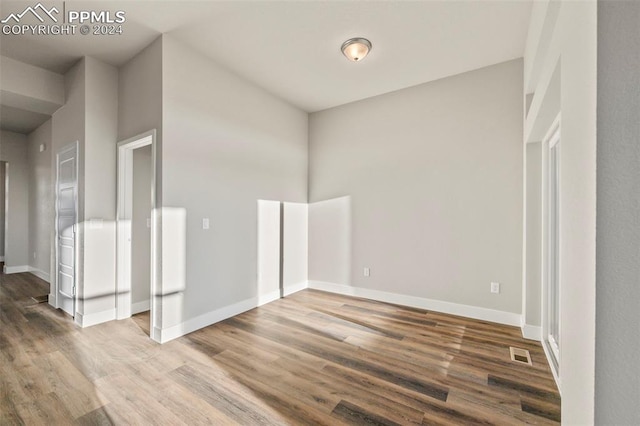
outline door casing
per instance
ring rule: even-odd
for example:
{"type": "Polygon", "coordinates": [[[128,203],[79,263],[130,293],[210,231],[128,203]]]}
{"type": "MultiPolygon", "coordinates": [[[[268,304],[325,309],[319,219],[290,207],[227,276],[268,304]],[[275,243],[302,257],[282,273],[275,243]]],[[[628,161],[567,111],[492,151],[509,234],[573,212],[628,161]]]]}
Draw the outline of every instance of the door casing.
{"type": "Polygon", "coordinates": [[[150,322],[151,338],[160,341],[157,334],[159,319],[155,316],[159,312],[156,299],[161,293],[157,290],[158,244],[158,224],[156,200],[157,177],[156,158],[156,131],[152,130],[117,143],[117,182],[116,257],[117,266],[116,285],[116,319],[130,318],[131,314],[131,297],[132,285],[131,280],[132,262],[131,241],[132,233],[131,222],[133,206],[133,150],[151,145],[151,166],[152,171],[151,182],[151,234],[150,309],[150,322]]]}
{"type": "Polygon", "coordinates": [[[75,318],[77,303],[77,299],[78,259],[78,236],[79,232],[78,225],[78,189],[79,181],[78,176],[79,164],[78,160],[79,152],[79,143],[77,141],[60,149],[56,155],[55,217],[55,301],[54,306],[63,310],[75,318]],[[60,279],[62,273],[60,265],[62,256],[60,248],[63,237],[60,227],[60,222],[61,210],[70,210],[68,209],[61,209],[61,199],[60,195],[61,191],[60,171],[61,159],[67,154],[72,152],[76,153],[71,157],[75,162],[73,170],[74,175],[73,216],[71,227],[71,238],[73,241],[73,267],[71,268],[73,272],[71,297],[63,297],[60,279]],[[65,299],[70,299],[70,301],[65,301],[65,299]]]}

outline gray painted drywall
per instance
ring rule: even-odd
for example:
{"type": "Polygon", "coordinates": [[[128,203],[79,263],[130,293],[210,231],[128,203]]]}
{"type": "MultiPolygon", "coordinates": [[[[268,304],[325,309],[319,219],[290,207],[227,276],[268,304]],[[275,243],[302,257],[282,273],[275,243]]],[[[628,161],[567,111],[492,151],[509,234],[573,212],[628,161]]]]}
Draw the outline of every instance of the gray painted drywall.
{"type": "MultiPolygon", "coordinates": [[[[517,313],[521,312],[522,268],[522,146],[523,60],[515,60],[312,114],[310,118],[310,152],[309,199],[312,203],[347,195],[351,197],[351,262],[349,282],[337,283],[377,290],[517,313]],[[501,293],[496,295],[489,292],[491,281],[501,282],[501,293]],[[371,277],[363,277],[363,267],[371,267],[371,277]]],[[[310,279],[324,281],[333,277],[330,268],[320,271],[316,267],[318,260],[310,259],[310,279]]],[[[309,239],[311,256],[326,256],[313,246],[315,225],[311,222],[309,239]]],[[[315,217],[312,205],[309,222],[315,217]]]]}
{"type": "MultiPolygon", "coordinates": [[[[156,133],[155,141],[156,149],[156,190],[155,195],[157,208],[161,208],[162,204],[162,113],[163,109],[162,86],[162,37],[159,37],[128,62],[120,68],[118,79],[118,141],[125,140],[154,129],[156,133]]],[[[163,264],[159,261],[154,272],[157,284],[156,293],[160,294],[162,276],[160,272],[163,264]]],[[[162,314],[161,309],[154,309],[152,323],[154,328],[160,327],[162,314]]],[[[161,238],[162,215],[157,215],[156,226],[159,239],[161,238]]],[[[162,247],[159,243],[155,245],[157,260],[161,259],[162,247]]]]}
{"type": "Polygon", "coordinates": [[[559,37],[552,40],[552,44],[558,43],[561,53],[561,105],[560,188],[560,335],[561,340],[560,379],[562,390],[562,423],[567,424],[594,424],[594,409],[595,289],[596,231],[596,122],[597,48],[597,3],[591,2],[563,1],[555,30],[559,37]]]}
{"type": "Polygon", "coordinates": [[[41,114],[50,115],[64,104],[64,76],[5,56],[1,56],[2,72],[0,76],[0,91],[3,101],[3,105],[41,114]]]}
{"type": "Polygon", "coordinates": [[[0,161],[0,257],[4,258],[5,234],[5,171],[6,165],[4,161],[0,161]]]}
{"type": "Polygon", "coordinates": [[[542,263],[541,265],[542,245],[542,142],[526,144],[526,240],[526,304],[524,314],[524,324],[534,326],[541,326],[542,263]]]}
{"type": "Polygon", "coordinates": [[[120,68],[118,83],[118,140],[121,141],[154,129],[156,130],[156,145],[161,146],[162,120],[162,36],[144,49],[137,55],[120,68]]]}
{"type": "Polygon", "coordinates": [[[131,227],[132,231],[132,247],[131,251],[132,261],[131,269],[132,279],[132,304],[149,301],[150,297],[150,276],[151,260],[150,237],[150,229],[147,225],[147,220],[151,219],[151,145],[133,150],[133,198],[132,221],[131,227]]]}
{"type": "Polygon", "coordinates": [[[6,194],[8,209],[6,218],[7,226],[5,237],[5,268],[25,268],[29,266],[28,245],[29,240],[28,215],[29,208],[28,201],[29,185],[27,147],[27,140],[26,135],[5,131],[0,131],[0,161],[5,161],[7,165],[6,171],[8,178],[8,190],[6,194]]]}
{"type": "Polygon", "coordinates": [[[284,203],[282,212],[283,216],[283,225],[282,236],[283,240],[282,267],[283,288],[288,295],[288,289],[299,288],[306,285],[308,278],[308,207],[306,203],[284,203]]]}
{"type": "Polygon", "coordinates": [[[594,424],[594,390],[596,246],[596,141],[597,29],[597,2],[586,2],[545,0],[535,3],[532,16],[531,29],[539,28],[538,35],[530,31],[529,36],[540,40],[528,40],[525,60],[530,70],[538,68],[538,79],[527,82],[528,90],[535,92],[532,108],[526,118],[525,128],[534,132],[525,135],[525,142],[534,142],[539,139],[538,131],[545,132],[558,112],[562,113],[560,125],[560,312],[560,355],[559,379],[562,395],[562,423],[573,425],[594,424]],[[543,46],[543,51],[529,50],[536,44],[543,46]]]}
{"type": "Polygon", "coordinates": [[[309,204],[308,214],[309,238],[308,243],[309,258],[308,275],[310,281],[319,281],[333,283],[348,283],[351,275],[351,231],[352,227],[351,220],[351,198],[347,196],[309,204]]]}
{"type": "Polygon", "coordinates": [[[28,135],[29,193],[29,265],[36,270],[49,276],[51,264],[51,236],[53,232],[54,224],[52,172],[52,120],[50,119],[28,135]],[[45,147],[44,151],[40,152],[40,145],[45,147]]]}
{"type": "MultiPolygon", "coordinates": [[[[182,215],[186,209],[186,288],[176,287],[181,283],[163,282],[163,291],[169,288],[178,292],[175,297],[164,297],[163,312],[171,313],[172,319],[163,322],[165,327],[241,301],[246,301],[257,296],[257,199],[307,202],[307,114],[235,75],[165,34],[163,38],[163,87],[162,195],[163,209],[179,212],[180,220],[175,223],[182,227],[182,215]],[[211,228],[203,231],[201,220],[206,217],[210,218],[211,228]]],[[[166,229],[163,216],[163,238],[172,232],[168,223],[166,229]]]]}
{"type": "Polygon", "coordinates": [[[81,199],[84,205],[84,234],[83,249],[80,253],[82,259],[84,271],[82,284],[83,292],[79,310],[84,316],[104,312],[115,312],[115,275],[116,271],[115,252],[116,186],[116,162],[118,90],[118,72],[116,68],[89,57],[85,57],[85,117],[84,172],[82,176],[84,187],[81,199]]]}
{"type": "MultiPolygon", "coordinates": [[[[52,182],[56,183],[56,154],[66,146],[75,142],[79,142],[78,155],[79,170],[78,193],[78,222],[84,222],[84,203],[80,201],[83,193],[84,183],[82,177],[84,173],[84,165],[83,160],[85,133],[85,72],[84,59],[82,59],[65,74],[65,105],[56,111],[52,117],[52,165],[51,170],[52,182]]],[[[51,278],[50,294],[55,297],[55,244],[55,226],[51,233],[52,251],[50,279],[51,278]]],[[[83,264],[81,261],[77,266],[77,275],[76,279],[78,290],[82,290],[81,285],[83,274],[83,264]]],[[[82,238],[83,228],[78,227],[78,242],[76,250],[82,250],[83,244],[82,238]]],[[[52,213],[55,224],[55,206],[52,213]]]]}
{"type": "Polygon", "coordinates": [[[598,33],[597,188],[596,314],[596,351],[595,414],[596,424],[640,425],[640,370],[637,366],[637,357],[640,352],[640,72],[640,3],[632,1],[598,1],[598,33]]]}

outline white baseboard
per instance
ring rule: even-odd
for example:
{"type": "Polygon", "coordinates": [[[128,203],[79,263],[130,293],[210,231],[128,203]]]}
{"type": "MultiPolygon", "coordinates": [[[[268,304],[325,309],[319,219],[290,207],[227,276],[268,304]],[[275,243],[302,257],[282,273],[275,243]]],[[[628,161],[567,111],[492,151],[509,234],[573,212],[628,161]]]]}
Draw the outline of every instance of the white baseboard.
{"type": "Polygon", "coordinates": [[[162,332],[160,328],[156,327],[152,327],[151,334],[151,339],[159,343],[164,343],[161,341],[162,333],[162,332]]]}
{"type": "Polygon", "coordinates": [[[95,325],[116,319],[116,308],[111,309],[91,314],[84,314],[76,313],[74,320],[76,324],[83,328],[89,327],[95,325]]]}
{"type": "Polygon", "coordinates": [[[256,307],[259,306],[269,303],[276,300],[280,298],[280,290],[276,290],[262,295],[257,296],[257,303],[256,307]]]}
{"type": "Polygon", "coordinates": [[[284,287],[284,295],[285,297],[297,292],[308,288],[308,281],[304,281],[299,283],[294,284],[284,287]]]}
{"type": "Polygon", "coordinates": [[[29,266],[25,265],[17,266],[10,266],[4,265],[3,270],[4,274],[24,273],[29,272],[29,266]]]}
{"type": "MultiPolygon", "coordinates": [[[[152,339],[161,343],[164,343],[200,329],[224,320],[248,311],[262,305],[276,300],[280,298],[280,290],[269,293],[248,299],[242,301],[204,314],[177,325],[166,328],[160,328],[154,327],[152,334],[152,339]]],[[[301,290],[307,288],[307,281],[299,284],[285,288],[285,295],[289,295],[301,290]]]]}
{"type": "Polygon", "coordinates": [[[396,304],[444,313],[513,326],[521,326],[521,316],[520,314],[442,301],[375,290],[339,284],[316,281],[309,281],[308,288],[320,290],[346,295],[360,297],[383,302],[396,304]]]}
{"type": "Polygon", "coordinates": [[[547,364],[548,364],[554,378],[556,385],[561,396],[562,396],[562,391],[560,379],[556,369],[552,360],[552,356],[550,353],[546,343],[542,341],[542,347],[544,351],[547,360],[547,364]]]}
{"type": "Polygon", "coordinates": [[[131,305],[131,315],[134,315],[143,312],[149,311],[150,309],[150,300],[146,300],[144,301],[133,303],[131,305]]]}
{"type": "Polygon", "coordinates": [[[534,326],[526,324],[522,324],[524,325],[521,325],[522,335],[525,339],[535,340],[540,342],[542,338],[542,330],[540,326],[534,326]]]}
{"type": "Polygon", "coordinates": [[[258,298],[254,297],[237,303],[214,310],[171,327],[159,329],[154,329],[154,340],[164,343],[213,324],[224,320],[252,309],[258,306],[258,298]]]}
{"type": "Polygon", "coordinates": [[[50,283],[50,274],[39,269],[34,267],[29,266],[29,272],[39,278],[49,283],[50,283]]]}
{"type": "MultiPolygon", "coordinates": [[[[284,287],[283,292],[284,297],[288,296],[292,294],[305,289],[308,288],[308,281],[301,282],[291,285],[284,287]]],[[[258,305],[256,306],[261,306],[265,304],[276,300],[280,298],[280,290],[278,290],[262,295],[258,295],[258,305]]]]}

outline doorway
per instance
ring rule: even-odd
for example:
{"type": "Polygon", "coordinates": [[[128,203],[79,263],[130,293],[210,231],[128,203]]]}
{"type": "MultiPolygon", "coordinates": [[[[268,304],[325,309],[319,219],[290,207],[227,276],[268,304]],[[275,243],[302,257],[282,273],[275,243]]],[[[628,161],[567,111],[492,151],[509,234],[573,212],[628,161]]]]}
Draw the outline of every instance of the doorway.
{"type": "Polygon", "coordinates": [[[76,259],[78,196],[78,143],[76,142],[63,148],[56,156],[56,201],[55,205],[56,219],[55,225],[56,241],[56,306],[75,318],[76,294],[76,259]]]}
{"type": "Polygon", "coordinates": [[[132,200],[131,235],[131,285],[132,289],[131,314],[133,315],[150,310],[150,302],[151,244],[150,240],[151,222],[151,144],[133,150],[133,159],[132,163],[133,171],[132,200]]]}
{"type": "Polygon", "coordinates": [[[117,319],[125,319],[137,314],[149,311],[148,327],[141,327],[153,337],[155,280],[156,237],[155,202],[155,186],[156,182],[155,167],[155,131],[152,131],[118,143],[117,248],[117,292],[116,305],[117,319]]]}

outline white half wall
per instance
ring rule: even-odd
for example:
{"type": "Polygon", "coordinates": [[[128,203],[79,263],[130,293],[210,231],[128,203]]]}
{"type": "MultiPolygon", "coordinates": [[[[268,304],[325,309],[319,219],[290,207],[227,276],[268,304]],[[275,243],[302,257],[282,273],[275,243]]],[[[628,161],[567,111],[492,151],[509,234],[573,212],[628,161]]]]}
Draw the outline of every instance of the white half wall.
{"type": "Polygon", "coordinates": [[[341,197],[335,199],[317,202],[309,204],[309,216],[308,225],[309,229],[308,268],[308,276],[311,281],[335,283],[344,285],[350,283],[351,267],[351,246],[352,242],[351,207],[351,197],[341,197]]]}
{"type": "Polygon", "coordinates": [[[283,274],[282,278],[283,292],[284,296],[295,292],[307,287],[308,273],[308,205],[305,203],[294,203],[284,202],[282,211],[284,216],[282,222],[284,228],[282,232],[283,240],[282,254],[283,274]]]}
{"type": "Polygon", "coordinates": [[[280,250],[281,244],[281,204],[279,201],[263,200],[258,200],[258,276],[257,280],[258,284],[258,304],[261,305],[280,298],[281,256],[280,250]]]}

